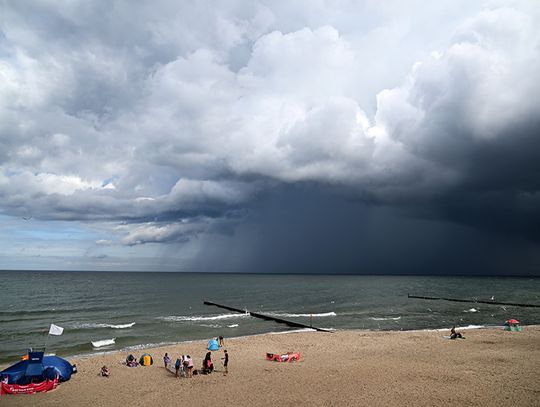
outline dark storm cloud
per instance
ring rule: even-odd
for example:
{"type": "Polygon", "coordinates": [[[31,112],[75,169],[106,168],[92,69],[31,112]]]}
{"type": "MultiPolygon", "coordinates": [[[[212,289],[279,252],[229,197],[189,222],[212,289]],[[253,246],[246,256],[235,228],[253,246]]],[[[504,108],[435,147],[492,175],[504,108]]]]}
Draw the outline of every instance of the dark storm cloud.
{"type": "Polygon", "coordinates": [[[444,270],[463,269],[462,257],[454,257],[445,250],[450,244],[480,270],[501,272],[511,258],[523,258],[522,268],[530,270],[539,243],[540,115],[540,9],[532,2],[470,4],[415,2],[411,5],[346,2],[232,2],[210,8],[200,2],[136,4],[129,2],[44,2],[3,2],[0,18],[0,211],[7,215],[82,222],[103,232],[98,241],[118,242],[129,247],[151,244],[188,247],[196,262],[217,264],[233,248],[246,247],[245,252],[234,257],[229,269],[257,267],[282,269],[295,264],[303,270],[323,271],[338,261],[337,269],[349,272],[433,272],[436,265],[444,264],[444,270]],[[205,253],[207,244],[213,254],[202,257],[192,253],[205,253]],[[490,248],[500,253],[490,257],[490,248]]]}
{"type": "Polygon", "coordinates": [[[502,226],[498,218],[490,219],[497,226],[490,228],[469,219],[459,219],[448,211],[448,206],[416,204],[407,208],[402,206],[374,205],[372,201],[355,198],[345,191],[328,190],[312,184],[282,187],[254,202],[250,213],[240,227],[235,227],[233,235],[226,236],[215,231],[204,235],[203,249],[189,266],[191,270],[239,271],[278,273],[412,274],[487,275],[493,274],[514,275],[537,275],[538,243],[513,234],[502,226]]]}

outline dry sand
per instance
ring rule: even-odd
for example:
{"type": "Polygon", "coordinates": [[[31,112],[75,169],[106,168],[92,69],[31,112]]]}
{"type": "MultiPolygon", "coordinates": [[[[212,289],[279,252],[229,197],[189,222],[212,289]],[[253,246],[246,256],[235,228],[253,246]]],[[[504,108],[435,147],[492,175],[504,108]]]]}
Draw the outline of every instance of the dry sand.
{"type": "MultiPolygon", "coordinates": [[[[527,327],[520,333],[483,329],[465,331],[466,340],[450,340],[442,338],[448,332],[388,332],[342,331],[333,333],[307,332],[226,339],[225,347],[230,355],[229,376],[219,372],[190,379],[177,379],[163,367],[162,356],[167,351],[174,361],[179,354],[191,354],[198,369],[206,352],[206,341],[182,344],[147,350],[154,358],[154,366],[129,368],[122,363],[128,353],[118,353],[71,359],[79,367],[79,372],[52,392],[33,395],[1,396],[0,406],[174,406],[179,405],[204,406],[451,406],[540,406],[540,327],[527,327]],[[277,353],[297,350],[303,355],[300,363],[282,363],[265,361],[265,351],[277,353]],[[111,378],[99,377],[100,367],[105,364],[109,367],[111,378]]],[[[223,355],[222,350],[212,353],[215,366],[222,371],[220,359],[223,355]]],[[[144,351],[133,352],[139,357],[144,351]]]]}

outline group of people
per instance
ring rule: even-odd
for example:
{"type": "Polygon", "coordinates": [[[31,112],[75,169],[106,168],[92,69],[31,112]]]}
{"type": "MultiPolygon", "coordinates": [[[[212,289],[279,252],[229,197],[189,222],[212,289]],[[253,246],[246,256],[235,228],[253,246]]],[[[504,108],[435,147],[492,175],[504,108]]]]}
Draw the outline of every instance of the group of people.
{"type": "MultiPolygon", "coordinates": [[[[194,364],[192,359],[190,355],[183,355],[176,359],[175,364],[175,377],[187,377],[191,378],[193,376],[193,372],[194,364]]],[[[166,352],[163,358],[165,367],[166,369],[171,363],[171,359],[166,352]]]]}
{"type": "MultiPolygon", "coordinates": [[[[194,369],[194,362],[190,355],[183,355],[176,359],[174,364],[175,372],[175,377],[185,377],[190,378],[194,375],[203,374],[208,374],[214,372],[214,365],[212,359],[212,351],[207,351],[200,370],[194,369]]],[[[126,366],[131,367],[137,367],[139,363],[134,355],[129,354],[126,359],[126,366]]],[[[228,375],[228,368],[229,356],[227,350],[224,350],[224,356],[221,358],[224,369],[223,374],[228,375]]],[[[172,360],[166,352],[163,358],[165,368],[168,369],[172,364],[172,360]]],[[[101,367],[100,375],[104,377],[109,377],[110,373],[106,365],[101,367]]],[[[219,341],[219,346],[220,348],[224,346],[224,341],[223,336],[219,336],[215,341],[219,341]]],[[[149,364],[152,364],[151,359],[149,364]]]]}
{"type": "MultiPolygon", "coordinates": [[[[183,355],[176,359],[174,366],[175,370],[175,377],[184,377],[191,378],[195,375],[202,374],[211,374],[214,370],[214,365],[212,359],[212,352],[208,351],[205,356],[200,370],[194,369],[194,362],[190,355],[183,355]]],[[[220,359],[223,361],[224,375],[228,375],[228,366],[229,358],[227,350],[224,350],[224,356],[220,359]]],[[[164,367],[168,369],[172,361],[167,352],[163,357],[164,367]]]]}

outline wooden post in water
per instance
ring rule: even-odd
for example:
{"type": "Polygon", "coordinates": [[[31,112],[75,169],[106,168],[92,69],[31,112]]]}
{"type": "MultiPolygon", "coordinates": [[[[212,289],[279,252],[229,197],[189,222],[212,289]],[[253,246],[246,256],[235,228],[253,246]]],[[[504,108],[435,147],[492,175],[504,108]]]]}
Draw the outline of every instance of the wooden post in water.
{"type": "Polygon", "coordinates": [[[333,331],[324,328],[314,327],[310,324],[310,326],[297,322],[286,320],[272,316],[264,314],[252,312],[245,309],[244,310],[237,308],[208,301],[202,301],[206,305],[210,305],[215,306],[232,311],[242,313],[249,313],[249,315],[258,318],[266,320],[270,320],[276,322],[285,324],[292,327],[306,328],[313,329],[317,331],[327,332],[331,332],[333,331]]]}
{"type": "Polygon", "coordinates": [[[433,297],[425,296],[417,296],[408,294],[408,298],[420,299],[431,300],[442,300],[456,302],[473,303],[477,303],[497,305],[515,306],[522,307],[529,307],[540,308],[540,305],[536,304],[511,303],[480,300],[457,299],[453,298],[433,297]]]}

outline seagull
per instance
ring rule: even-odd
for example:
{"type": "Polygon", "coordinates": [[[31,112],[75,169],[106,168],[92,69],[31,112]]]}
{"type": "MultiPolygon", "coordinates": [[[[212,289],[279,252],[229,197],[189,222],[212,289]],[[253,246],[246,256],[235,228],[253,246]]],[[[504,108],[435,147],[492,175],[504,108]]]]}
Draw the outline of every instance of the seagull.
{"type": "Polygon", "coordinates": [[[30,221],[28,220],[32,219],[32,216],[28,216],[30,217],[22,217],[23,220],[30,221]]]}

